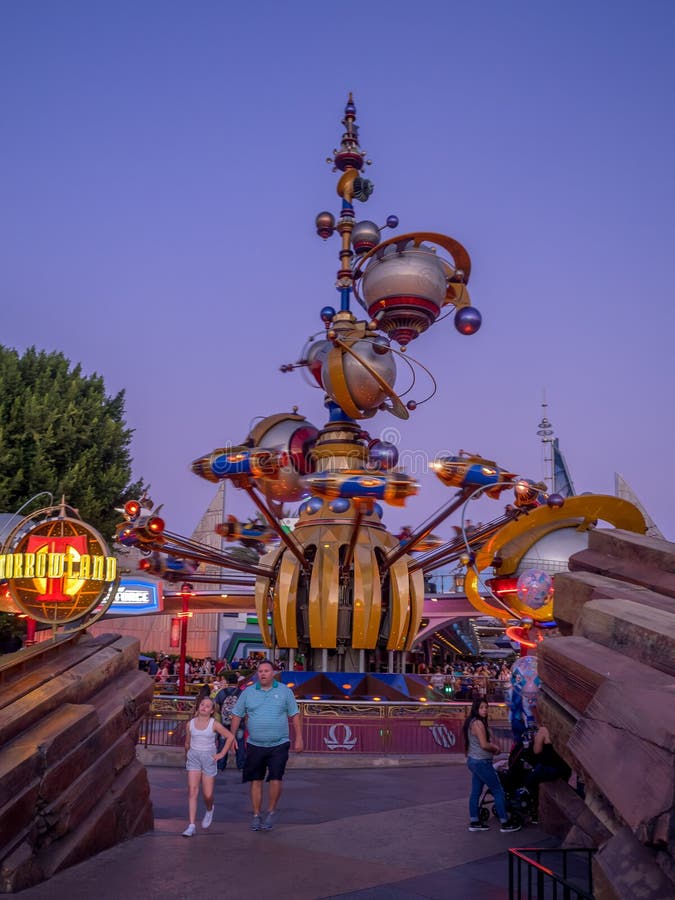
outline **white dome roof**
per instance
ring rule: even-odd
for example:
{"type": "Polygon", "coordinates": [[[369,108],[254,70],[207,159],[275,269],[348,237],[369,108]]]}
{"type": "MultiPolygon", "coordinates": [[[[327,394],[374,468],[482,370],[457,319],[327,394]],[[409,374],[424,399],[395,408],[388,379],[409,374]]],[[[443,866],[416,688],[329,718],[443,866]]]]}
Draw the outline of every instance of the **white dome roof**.
{"type": "Polygon", "coordinates": [[[516,576],[528,569],[539,569],[551,573],[562,571],[567,571],[569,557],[579,551],[588,548],[588,531],[579,531],[573,527],[555,530],[544,536],[527,550],[516,571],[516,576]]]}

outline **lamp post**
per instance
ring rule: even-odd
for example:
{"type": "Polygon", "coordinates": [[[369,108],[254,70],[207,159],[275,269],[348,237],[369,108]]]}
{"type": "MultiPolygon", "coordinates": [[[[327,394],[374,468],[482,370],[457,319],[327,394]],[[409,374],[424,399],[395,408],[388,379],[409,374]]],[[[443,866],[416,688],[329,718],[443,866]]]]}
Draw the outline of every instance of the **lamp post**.
{"type": "Polygon", "coordinates": [[[24,642],[24,646],[32,646],[35,642],[36,624],[37,624],[35,619],[29,616],[26,616],[26,636],[24,642]]]}
{"type": "Polygon", "coordinates": [[[189,610],[189,600],[193,593],[193,586],[189,583],[184,583],[181,587],[182,610],[179,614],[181,621],[180,644],[178,691],[180,695],[185,695],[185,674],[188,621],[192,614],[189,610]]]}

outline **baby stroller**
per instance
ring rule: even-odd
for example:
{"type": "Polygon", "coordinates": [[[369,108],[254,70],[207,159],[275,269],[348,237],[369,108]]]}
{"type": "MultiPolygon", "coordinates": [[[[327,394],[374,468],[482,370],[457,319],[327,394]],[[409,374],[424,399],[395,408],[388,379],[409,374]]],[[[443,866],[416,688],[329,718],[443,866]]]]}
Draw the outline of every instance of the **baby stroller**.
{"type": "MultiPolygon", "coordinates": [[[[515,824],[524,825],[537,819],[537,811],[531,791],[525,785],[528,776],[532,769],[530,754],[532,735],[527,731],[522,740],[515,743],[507,758],[505,754],[496,759],[495,768],[503,788],[505,796],[507,812],[510,818],[515,824]]],[[[493,795],[489,788],[485,787],[479,800],[479,820],[483,823],[487,823],[491,813],[496,816],[497,812],[495,808],[493,795]]]]}

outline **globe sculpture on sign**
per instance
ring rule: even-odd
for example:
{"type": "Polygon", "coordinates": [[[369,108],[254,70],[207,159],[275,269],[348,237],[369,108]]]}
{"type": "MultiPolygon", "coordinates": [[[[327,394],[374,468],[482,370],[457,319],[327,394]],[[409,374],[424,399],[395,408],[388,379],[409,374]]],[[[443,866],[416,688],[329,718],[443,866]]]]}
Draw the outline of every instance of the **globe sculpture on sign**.
{"type": "MultiPolygon", "coordinates": [[[[479,454],[464,452],[435,459],[431,467],[443,485],[453,489],[453,496],[429,519],[397,536],[385,524],[386,505],[402,507],[418,490],[418,483],[400,465],[398,448],[370,429],[370,421],[384,413],[405,421],[437,392],[432,371],[409,353],[433,328],[439,340],[477,334],[482,320],[468,293],[472,265],[468,251],[458,240],[438,232],[412,231],[385,237],[400,224],[396,216],[360,218],[356,209],[372,197],[375,186],[363,173],[369,162],[360,147],[355,105],[350,94],[344,113],[342,141],[328,159],[337,177],[338,211],[321,210],[314,223],[321,240],[338,239],[337,303],[318,302],[315,314],[317,330],[302,342],[299,358],[281,365],[281,372],[301,371],[309,385],[320,392],[325,414],[322,426],[309,420],[296,408],[265,415],[252,408],[257,424],[246,434],[224,435],[221,447],[202,453],[192,464],[194,474],[215,484],[226,483],[246,493],[277,541],[266,532],[262,556],[256,563],[169,531],[161,517],[141,503],[127,504],[117,540],[142,550],[146,569],[180,581],[191,566],[190,583],[215,582],[213,571],[203,573],[204,565],[221,567],[220,584],[242,583],[242,573],[250,576],[262,636],[267,646],[301,654],[311,671],[403,672],[424,612],[424,575],[464,557],[473,569],[479,550],[503,530],[546,505],[546,485],[521,477],[479,454]],[[434,531],[479,491],[497,501],[513,489],[513,500],[497,518],[464,534],[441,540],[434,531]],[[298,514],[292,530],[283,526],[284,504],[294,504],[298,514]],[[454,329],[443,324],[452,316],[454,329]]],[[[503,601],[496,607],[502,617],[519,620],[523,613],[503,601]]],[[[217,526],[217,532],[234,538],[245,531],[231,522],[217,526]]],[[[566,513],[557,501],[545,508],[554,521],[566,513]]],[[[478,609],[482,601],[478,593],[470,599],[478,609]]]]}
{"type": "Polygon", "coordinates": [[[539,609],[545,605],[551,596],[553,591],[553,582],[551,577],[546,571],[535,569],[528,569],[519,576],[517,583],[517,594],[520,601],[528,607],[534,610],[539,609]]]}

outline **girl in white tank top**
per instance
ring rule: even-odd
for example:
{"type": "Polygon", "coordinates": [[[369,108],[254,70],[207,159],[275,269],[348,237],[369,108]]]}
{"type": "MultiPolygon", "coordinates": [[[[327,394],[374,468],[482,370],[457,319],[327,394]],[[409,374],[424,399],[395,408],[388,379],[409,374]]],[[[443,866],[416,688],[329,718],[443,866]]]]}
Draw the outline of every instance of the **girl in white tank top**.
{"type": "Polygon", "coordinates": [[[206,807],[206,811],[202,821],[202,828],[208,828],[212,821],[214,812],[213,799],[215,778],[217,771],[217,760],[225,756],[235,742],[234,737],[230,731],[213,718],[215,702],[209,697],[205,697],[200,703],[195,717],[190,720],[187,727],[185,743],[188,784],[188,797],[189,823],[182,836],[190,837],[195,834],[197,805],[200,783],[206,807]],[[226,740],[221,752],[216,752],[216,734],[220,734],[226,740]]]}

